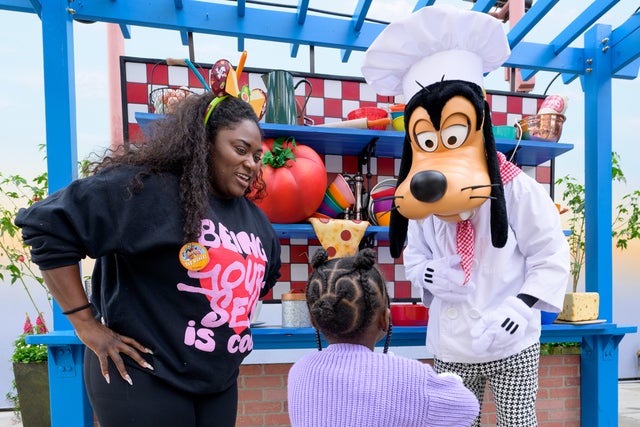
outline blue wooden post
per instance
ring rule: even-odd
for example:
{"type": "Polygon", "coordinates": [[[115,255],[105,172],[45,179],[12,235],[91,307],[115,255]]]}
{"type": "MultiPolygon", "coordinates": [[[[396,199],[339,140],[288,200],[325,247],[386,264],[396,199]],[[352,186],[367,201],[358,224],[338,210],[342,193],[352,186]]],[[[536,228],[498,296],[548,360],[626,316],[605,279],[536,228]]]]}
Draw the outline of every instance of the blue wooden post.
{"type": "Polygon", "coordinates": [[[583,337],[581,350],[581,427],[618,427],[618,344],[625,335],[595,335],[583,337]]]}
{"type": "MultiPolygon", "coordinates": [[[[600,296],[599,318],[612,322],[612,251],[611,247],[612,195],[611,181],[612,119],[612,81],[611,53],[607,45],[611,37],[611,27],[606,25],[596,25],[584,35],[584,67],[583,88],[585,95],[585,195],[586,290],[598,292],[600,296]]],[[[621,338],[610,336],[584,337],[582,344],[581,369],[581,426],[617,426],[618,390],[618,343],[621,338]]]]}
{"type": "MultiPolygon", "coordinates": [[[[42,3],[41,15],[43,44],[45,102],[47,165],[50,193],[68,185],[77,176],[77,150],[73,29],[73,22],[68,0],[47,0],[42,3]]],[[[49,372],[52,427],[81,427],[93,425],[92,411],[88,402],[83,381],[83,359],[84,345],[76,343],[49,344],[49,372]]],[[[59,306],[54,302],[53,318],[54,331],[72,330],[71,324],[61,312],[59,306]]]]}

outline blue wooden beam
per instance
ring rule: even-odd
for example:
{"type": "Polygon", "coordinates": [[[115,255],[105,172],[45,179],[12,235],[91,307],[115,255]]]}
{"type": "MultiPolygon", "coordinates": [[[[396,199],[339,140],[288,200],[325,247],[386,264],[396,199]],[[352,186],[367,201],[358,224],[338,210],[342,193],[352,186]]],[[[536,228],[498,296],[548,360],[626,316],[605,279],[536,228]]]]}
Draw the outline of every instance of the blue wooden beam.
{"type": "MultiPolygon", "coordinates": [[[[308,12],[309,0],[299,0],[297,8],[298,25],[302,25],[305,23],[308,12]]],[[[298,43],[293,43],[290,48],[290,55],[292,58],[297,57],[298,52],[300,44],[298,43]]]]}
{"type": "Polygon", "coordinates": [[[239,18],[243,18],[246,14],[246,0],[237,0],[237,15],[239,18]]]}
{"type": "MultiPolygon", "coordinates": [[[[510,56],[503,66],[532,70],[540,70],[565,73],[574,74],[582,74],[584,71],[584,51],[580,48],[567,48],[557,55],[554,52],[553,47],[547,44],[520,42],[513,48],[510,56]]],[[[527,79],[524,75],[523,69],[523,79],[527,79]]]]}
{"type": "Polygon", "coordinates": [[[174,8],[173,0],[155,0],[154,6],[151,10],[146,3],[131,0],[112,2],[83,2],[76,5],[76,19],[119,23],[131,25],[234,37],[240,36],[245,38],[286,43],[298,43],[338,49],[350,49],[364,52],[386,25],[367,21],[362,23],[360,31],[354,31],[354,24],[351,20],[312,15],[307,16],[304,27],[298,24],[298,13],[284,10],[253,9],[245,16],[239,19],[236,5],[212,3],[192,0],[183,0],[185,13],[174,8]]]}
{"type": "MultiPolygon", "coordinates": [[[[73,180],[77,178],[77,148],[75,82],[73,39],[73,15],[67,11],[67,0],[49,0],[43,3],[42,16],[43,64],[56,64],[49,66],[44,74],[46,145],[47,168],[49,179],[49,192],[51,193],[66,186],[73,180]]],[[[56,320],[66,325],[70,325],[64,316],[56,320]]]]}
{"type": "MultiPolygon", "coordinates": [[[[508,41],[511,48],[514,49],[521,41],[538,23],[542,19],[549,13],[559,0],[538,0],[516,24],[507,35],[508,41]]],[[[534,77],[538,70],[534,68],[529,70],[521,69],[521,77],[524,82],[534,77]]]]}
{"type": "Polygon", "coordinates": [[[124,39],[131,39],[131,30],[130,26],[121,24],[119,25],[120,29],[120,30],[124,39]]]}
{"type": "Polygon", "coordinates": [[[615,78],[626,79],[632,80],[638,77],[639,73],[640,65],[640,57],[613,75],[615,78]]]}
{"type": "Polygon", "coordinates": [[[355,32],[359,32],[362,28],[364,24],[369,10],[371,5],[372,0],[359,0],[356,6],[352,17],[353,29],[355,32]]]}
{"type": "Polygon", "coordinates": [[[422,7],[429,6],[433,5],[435,2],[435,0],[417,0],[415,5],[413,11],[414,12],[422,8],[422,7]]]}
{"type": "Polygon", "coordinates": [[[32,6],[34,11],[39,17],[41,16],[41,12],[42,6],[39,0],[30,0],[30,2],[32,6]]]}
{"type": "Polygon", "coordinates": [[[554,7],[559,0],[537,0],[524,15],[514,26],[507,35],[509,46],[513,49],[535,26],[541,19],[545,17],[550,10],[554,7]]]}
{"type": "Polygon", "coordinates": [[[179,10],[182,9],[183,9],[183,4],[182,0],[174,0],[175,8],[179,10]]]}
{"type": "MultiPolygon", "coordinates": [[[[613,52],[612,65],[613,72],[616,73],[622,70],[627,66],[640,58],[640,49],[637,48],[640,46],[640,12],[637,12],[626,20],[626,21],[612,32],[611,37],[611,44],[613,52]]],[[[637,66],[634,67],[636,71],[634,76],[637,76],[637,66]]]]}
{"type": "Polygon", "coordinates": [[[480,12],[487,13],[494,7],[497,1],[498,0],[477,0],[474,4],[472,8],[472,10],[480,12]]]}
{"type": "MultiPolygon", "coordinates": [[[[354,12],[352,16],[353,30],[358,33],[362,28],[366,19],[367,14],[369,10],[372,0],[359,0],[354,12]]],[[[341,58],[343,63],[347,63],[353,49],[341,49],[341,58]]]]}
{"type": "Polygon", "coordinates": [[[611,26],[596,25],[585,34],[585,55],[588,67],[583,78],[583,88],[585,95],[585,223],[585,243],[586,291],[600,292],[600,318],[612,321],[612,238],[611,234],[612,216],[612,185],[611,174],[612,162],[611,158],[612,146],[612,100],[611,51],[603,49],[602,40],[611,38],[611,26]]]}
{"type": "Polygon", "coordinates": [[[618,344],[625,335],[612,335],[608,336],[584,336],[581,345],[580,367],[581,427],[601,427],[618,426],[618,344]]]}
{"type": "Polygon", "coordinates": [[[564,84],[568,84],[575,80],[577,78],[581,76],[577,74],[562,74],[562,76],[561,77],[564,84]]]}
{"type": "Polygon", "coordinates": [[[292,44],[290,47],[290,57],[294,58],[297,57],[299,50],[300,45],[298,44],[292,44]]]}
{"type": "Polygon", "coordinates": [[[567,26],[557,37],[549,43],[554,47],[555,54],[561,51],[565,48],[572,42],[582,35],[585,31],[620,0],[596,0],[571,22],[567,26]]]}
{"type": "MultiPolygon", "coordinates": [[[[47,167],[50,193],[68,185],[71,181],[77,178],[77,145],[73,26],[73,14],[67,10],[68,0],[46,0],[41,11],[44,64],[48,65],[44,74],[45,116],[47,167]]],[[[83,345],[69,345],[60,347],[48,347],[49,367],[50,400],[52,427],[84,427],[92,424],[92,412],[84,387],[82,367],[83,345]]],[[[58,305],[54,300],[53,311],[54,330],[72,330],[71,324],[62,313],[58,305]]]]}
{"type": "Polygon", "coordinates": [[[189,42],[189,33],[186,31],[180,31],[180,36],[182,45],[184,46],[188,46],[189,42]]]}
{"type": "Polygon", "coordinates": [[[299,0],[297,8],[297,12],[298,22],[299,25],[303,25],[305,23],[308,12],[309,0],[299,0]]]}
{"type": "MultiPolygon", "coordinates": [[[[21,12],[28,13],[37,13],[34,9],[34,5],[32,4],[30,0],[0,0],[0,9],[11,11],[21,12]]],[[[37,16],[40,16],[39,12],[37,16]]]]}

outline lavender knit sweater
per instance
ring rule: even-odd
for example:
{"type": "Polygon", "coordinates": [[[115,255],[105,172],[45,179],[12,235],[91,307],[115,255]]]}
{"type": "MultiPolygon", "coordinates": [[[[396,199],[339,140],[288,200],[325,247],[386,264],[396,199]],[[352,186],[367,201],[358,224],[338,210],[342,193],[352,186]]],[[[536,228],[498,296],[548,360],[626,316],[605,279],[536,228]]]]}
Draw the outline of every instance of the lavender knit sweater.
{"type": "Polygon", "coordinates": [[[322,351],[305,355],[291,367],[288,378],[288,408],[292,427],[344,427],[348,426],[387,427],[431,426],[436,427],[469,427],[479,413],[478,401],[471,391],[464,387],[459,378],[451,376],[438,376],[430,366],[419,361],[387,354],[373,352],[364,346],[353,344],[332,344],[322,351]]]}

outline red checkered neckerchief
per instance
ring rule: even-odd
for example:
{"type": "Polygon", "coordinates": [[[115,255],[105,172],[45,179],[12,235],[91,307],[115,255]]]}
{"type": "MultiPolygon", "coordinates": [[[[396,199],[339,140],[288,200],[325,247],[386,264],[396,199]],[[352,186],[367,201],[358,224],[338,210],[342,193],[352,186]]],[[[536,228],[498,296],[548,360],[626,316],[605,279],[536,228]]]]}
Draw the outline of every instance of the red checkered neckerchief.
{"type": "MultiPolygon", "coordinates": [[[[474,229],[469,219],[458,222],[456,225],[456,251],[461,257],[461,263],[465,276],[465,283],[467,283],[470,277],[473,260],[474,250],[474,229]]],[[[512,163],[508,161],[503,153],[497,152],[498,161],[500,169],[500,174],[504,185],[517,176],[522,170],[512,163]]]]}
{"type": "Polygon", "coordinates": [[[497,152],[498,164],[499,162],[500,173],[503,184],[505,184],[509,182],[523,171],[519,167],[507,160],[504,154],[500,152],[497,152]]]}

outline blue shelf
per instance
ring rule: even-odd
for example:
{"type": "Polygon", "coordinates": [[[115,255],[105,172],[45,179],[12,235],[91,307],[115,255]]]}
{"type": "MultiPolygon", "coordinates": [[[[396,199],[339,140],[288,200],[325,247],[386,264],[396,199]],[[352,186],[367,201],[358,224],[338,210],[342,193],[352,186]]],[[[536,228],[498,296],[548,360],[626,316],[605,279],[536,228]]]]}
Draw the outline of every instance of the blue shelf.
{"type": "MultiPolygon", "coordinates": [[[[252,328],[255,350],[274,349],[315,348],[316,344],[315,328],[283,328],[279,326],[260,326],[252,328]]],[[[619,326],[614,323],[605,323],[585,325],[559,324],[542,325],[541,342],[581,342],[583,337],[598,336],[614,337],[637,332],[637,326],[619,326]]],[[[394,326],[391,342],[391,346],[423,346],[425,342],[427,326],[394,326]]],[[[51,346],[68,345],[84,345],[73,331],[55,331],[47,334],[27,336],[26,341],[30,344],[46,344],[51,346]]],[[[377,345],[381,346],[382,342],[377,345]]]]}
{"type": "MultiPolygon", "coordinates": [[[[344,155],[355,156],[359,155],[370,142],[375,141],[376,147],[375,153],[376,157],[393,158],[401,158],[404,139],[404,133],[397,131],[301,126],[261,123],[261,127],[266,138],[274,138],[282,136],[292,136],[299,142],[312,148],[320,154],[344,155]]],[[[518,145],[516,140],[500,139],[499,137],[496,141],[496,148],[503,153],[509,153],[517,146],[517,152],[514,158],[517,164],[524,166],[537,166],[573,149],[573,145],[568,144],[523,140],[518,145]]],[[[164,117],[158,114],[135,112],[135,118],[143,131],[152,121],[164,117]]]]}
{"type": "MultiPolygon", "coordinates": [[[[273,227],[280,238],[317,238],[311,224],[273,224],[273,227]]],[[[384,226],[373,226],[369,225],[365,232],[365,237],[375,234],[377,239],[382,240],[388,240],[388,227],[384,226]]]]}
{"type": "MultiPolygon", "coordinates": [[[[310,238],[315,239],[316,237],[313,227],[309,224],[273,224],[273,227],[280,238],[310,238]]],[[[386,226],[370,226],[366,229],[365,236],[375,235],[376,239],[382,241],[388,241],[389,235],[389,228],[386,226]]],[[[570,235],[570,231],[565,229],[564,233],[566,236],[570,235]]]]}
{"type": "MultiPolygon", "coordinates": [[[[252,329],[255,350],[265,349],[316,348],[315,328],[282,328],[278,326],[266,326],[252,329]]],[[[637,332],[637,327],[623,326],[607,322],[598,324],[586,325],[556,324],[542,325],[541,342],[582,342],[583,337],[596,336],[614,337],[637,332]]],[[[390,346],[425,346],[427,326],[394,326],[390,346]]],[[[383,346],[381,341],[377,346],[383,346]]]]}

